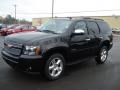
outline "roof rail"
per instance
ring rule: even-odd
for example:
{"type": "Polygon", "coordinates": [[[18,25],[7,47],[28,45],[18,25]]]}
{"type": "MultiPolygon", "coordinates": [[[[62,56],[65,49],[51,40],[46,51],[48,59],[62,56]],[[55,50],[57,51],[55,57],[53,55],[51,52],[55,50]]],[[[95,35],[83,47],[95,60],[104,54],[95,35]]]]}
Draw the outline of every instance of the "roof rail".
{"type": "Polygon", "coordinates": [[[87,17],[83,17],[83,19],[92,19],[94,18],[87,17]]]}
{"type": "Polygon", "coordinates": [[[93,20],[98,20],[105,21],[103,19],[95,19],[93,20]]]}
{"type": "Polygon", "coordinates": [[[54,17],[55,19],[59,18],[58,19],[62,18],[63,19],[68,19],[72,20],[72,17],[54,17]]]}
{"type": "Polygon", "coordinates": [[[89,19],[98,20],[105,21],[102,19],[92,18],[88,17],[84,17],[83,19],[89,19]]]}
{"type": "Polygon", "coordinates": [[[53,17],[55,18],[59,18],[70,19],[70,20],[75,19],[80,19],[78,18],[83,19],[87,19],[96,20],[105,21],[102,19],[100,19],[88,17],[53,17]]]}

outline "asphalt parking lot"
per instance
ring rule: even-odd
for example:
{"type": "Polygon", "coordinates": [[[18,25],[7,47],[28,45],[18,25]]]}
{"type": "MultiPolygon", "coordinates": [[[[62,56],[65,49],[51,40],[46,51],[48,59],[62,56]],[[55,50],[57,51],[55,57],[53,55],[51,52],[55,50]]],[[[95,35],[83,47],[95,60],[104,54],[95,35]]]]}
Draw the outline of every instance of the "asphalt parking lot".
{"type": "MultiPolygon", "coordinates": [[[[120,90],[120,38],[119,36],[115,36],[117,37],[114,37],[114,45],[112,49],[110,50],[107,62],[105,64],[101,65],[97,65],[93,58],[92,59],[86,62],[71,66],[67,67],[66,73],[65,73],[64,77],[58,80],[54,81],[48,81],[41,77],[41,75],[37,73],[28,74],[17,72],[12,69],[2,60],[1,55],[0,56],[0,90],[120,90]]],[[[0,51],[2,50],[4,37],[0,36],[0,51]]]]}

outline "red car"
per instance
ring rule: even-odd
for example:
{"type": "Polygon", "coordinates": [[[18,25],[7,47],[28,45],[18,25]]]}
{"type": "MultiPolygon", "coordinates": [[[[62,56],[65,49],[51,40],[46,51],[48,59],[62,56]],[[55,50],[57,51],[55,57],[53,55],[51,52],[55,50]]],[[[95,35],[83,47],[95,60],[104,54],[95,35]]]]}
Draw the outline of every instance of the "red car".
{"type": "Polygon", "coordinates": [[[0,30],[0,34],[3,36],[7,35],[7,31],[10,29],[13,29],[19,25],[17,24],[13,24],[15,25],[10,25],[7,27],[3,28],[0,30]]]}
{"type": "Polygon", "coordinates": [[[24,32],[28,32],[37,30],[36,29],[36,27],[29,25],[20,25],[18,26],[13,29],[8,29],[6,33],[7,35],[15,33],[24,32]]]}

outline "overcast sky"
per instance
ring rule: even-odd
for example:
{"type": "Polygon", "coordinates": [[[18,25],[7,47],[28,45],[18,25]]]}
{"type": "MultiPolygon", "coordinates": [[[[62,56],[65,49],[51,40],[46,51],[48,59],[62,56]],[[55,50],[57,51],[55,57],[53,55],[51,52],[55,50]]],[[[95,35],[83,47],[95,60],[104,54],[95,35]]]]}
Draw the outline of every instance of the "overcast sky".
{"type": "MultiPolygon", "coordinates": [[[[57,13],[53,15],[56,16],[60,16],[58,17],[65,16],[98,16],[103,15],[101,16],[112,15],[120,15],[120,0],[54,0],[54,12],[57,13]],[[98,10],[97,12],[80,12],[83,11],[95,11],[98,10]],[[102,10],[114,10],[112,11],[100,11],[102,10]],[[63,12],[70,12],[68,13],[61,13],[63,12]],[[75,13],[69,13],[71,12],[77,12],[75,13]],[[76,13],[79,12],[81,13],[76,13]]],[[[17,6],[17,18],[23,19],[23,18],[28,20],[32,20],[32,18],[45,17],[51,17],[51,13],[50,15],[52,8],[51,9],[52,4],[52,0],[0,0],[0,16],[6,16],[8,14],[12,14],[10,15],[14,16],[14,4],[18,5],[17,6]]]]}

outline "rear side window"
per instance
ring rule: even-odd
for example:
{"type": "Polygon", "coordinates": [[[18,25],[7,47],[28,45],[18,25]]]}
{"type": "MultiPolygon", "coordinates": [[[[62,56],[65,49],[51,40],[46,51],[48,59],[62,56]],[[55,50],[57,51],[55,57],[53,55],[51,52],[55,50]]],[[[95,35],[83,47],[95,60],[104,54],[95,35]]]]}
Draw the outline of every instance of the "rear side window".
{"type": "Polygon", "coordinates": [[[100,28],[101,33],[105,34],[113,31],[111,29],[109,26],[106,22],[98,22],[98,24],[100,28]]]}
{"type": "Polygon", "coordinates": [[[93,35],[98,34],[99,34],[99,28],[97,24],[95,22],[91,21],[89,23],[88,21],[88,26],[89,34],[93,35]]]}

